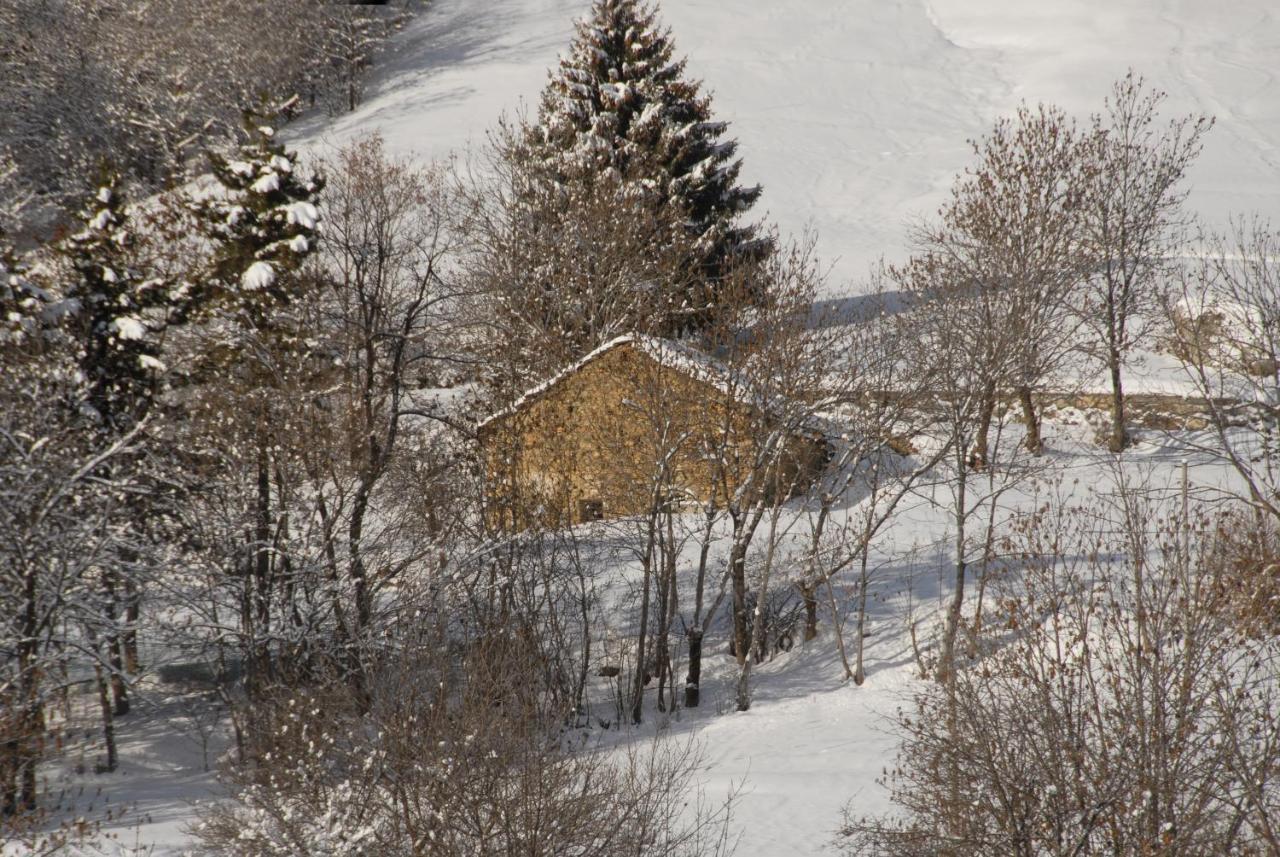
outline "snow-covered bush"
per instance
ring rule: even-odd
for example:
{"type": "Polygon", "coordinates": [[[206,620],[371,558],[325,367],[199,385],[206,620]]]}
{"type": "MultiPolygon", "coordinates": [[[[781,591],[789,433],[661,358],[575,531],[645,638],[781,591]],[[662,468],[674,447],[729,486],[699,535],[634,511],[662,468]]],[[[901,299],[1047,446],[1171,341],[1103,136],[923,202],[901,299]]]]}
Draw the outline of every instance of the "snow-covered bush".
{"type": "Polygon", "coordinates": [[[689,744],[663,743],[610,756],[563,732],[538,709],[538,665],[512,641],[495,638],[464,641],[421,612],[413,624],[378,660],[364,692],[355,692],[343,681],[265,698],[251,713],[251,758],[228,770],[235,799],[212,810],[195,832],[210,852],[238,857],[321,855],[458,855],[572,855],[576,857],[627,855],[708,855],[725,853],[719,829],[726,812],[686,814],[687,790],[699,756],[689,744]]]}
{"type": "Polygon", "coordinates": [[[1126,495],[1113,516],[1051,509],[1024,520],[1007,542],[1008,555],[1018,571],[996,585],[996,607],[984,619],[979,658],[944,682],[925,688],[899,720],[905,743],[887,781],[906,820],[851,820],[844,833],[849,853],[891,855],[1272,854],[1280,847],[1274,823],[1280,810],[1280,640],[1271,634],[1241,635],[1218,530],[1235,526],[1233,519],[1188,521],[1126,495]]]}

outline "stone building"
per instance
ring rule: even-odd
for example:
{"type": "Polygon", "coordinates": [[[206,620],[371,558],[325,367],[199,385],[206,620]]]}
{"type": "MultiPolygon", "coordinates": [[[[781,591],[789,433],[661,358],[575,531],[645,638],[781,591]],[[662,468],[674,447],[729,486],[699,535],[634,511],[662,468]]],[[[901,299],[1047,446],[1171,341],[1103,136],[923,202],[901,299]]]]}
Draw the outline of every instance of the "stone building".
{"type": "Polygon", "coordinates": [[[784,415],[795,408],[776,407],[761,401],[748,382],[717,360],[683,343],[633,334],[610,341],[482,422],[478,434],[489,485],[488,509],[493,523],[520,530],[534,523],[551,525],[639,515],[667,502],[683,507],[729,496],[746,481],[780,500],[806,489],[821,472],[829,455],[826,439],[813,425],[784,415]]]}

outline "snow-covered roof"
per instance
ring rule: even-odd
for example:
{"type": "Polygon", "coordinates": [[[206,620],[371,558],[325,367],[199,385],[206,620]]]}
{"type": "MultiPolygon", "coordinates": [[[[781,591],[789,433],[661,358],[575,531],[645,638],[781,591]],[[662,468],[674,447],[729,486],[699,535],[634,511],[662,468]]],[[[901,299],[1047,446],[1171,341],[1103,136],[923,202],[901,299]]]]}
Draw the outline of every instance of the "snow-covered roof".
{"type": "MultiPolygon", "coordinates": [[[[673,369],[689,377],[710,385],[737,400],[751,403],[766,410],[773,410],[766,398],[755,393],[753,385],[720,360],[683,342],[636,333],[631,333],[607,341],[562,370],[522,394],[508,406],[492,414],[479,423],[477,428],[481,429],[518,411],[605,354],[621,346],[629,345],[639,350],[659,365],[673,369]]],[[[806,422],[804,428],[815,434],[823,434],[819,428],[806,422]]]]}

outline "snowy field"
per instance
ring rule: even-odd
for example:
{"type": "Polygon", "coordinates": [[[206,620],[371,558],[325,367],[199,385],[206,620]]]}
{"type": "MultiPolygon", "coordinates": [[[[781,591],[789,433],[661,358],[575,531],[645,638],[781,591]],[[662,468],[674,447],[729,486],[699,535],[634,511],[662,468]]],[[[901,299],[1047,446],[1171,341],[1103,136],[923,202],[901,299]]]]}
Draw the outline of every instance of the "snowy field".
{"type": "MultiPolygon", "coordinates": [[[[765,185],[760,210],[789,234],[815,228],[821,255],[833,264],[832,294],[853,294],[874,259],[903,257],[908,222],[933,211],[968,157],[966,142],[1023,100],[1053,100],[1081,117],[1100,107],[1110,82],[1131,66],[1171,93],[1170,110],[1213,113],[1218,122],[1191,177],[1190,207],[1216,224],[1232,211],[1258,211],[1280,220],[1280,93],[1273,70],[1280,52],[1280,20],[1269,1],[1213,3],[1202,0],[1059,0],[1053,3],[983,0],[667,0],[662,12],[691,68],[715,94],[715,110],[740,141],[744,179],[765,185]]],[[[859,814],[886,810],[887,794],[875,781],[894,756],[889,715],[909,697],[917,675],[901,610],[907,598],[928,614],[943,596],[938,583],[890,566],[877,577],[865,686],[845,685],[829,632],[760,669],[754,709],[732,714],[732,661],[720,650],[709,658],[703,708],[665,726],[664,732],[696,735],[706,751],[703,785],[713,801],[734,783],[743,786],[736,827],[743,835],[740,857],[819,853],[831,839],[847,800],[859,814]]],[[[434,0],[376,71],[365,105],[349,117],[307,117],[290,131],[293,143],[311,149],[379,130],[395,151],[442,159],[480,141],[498,115],[534,101],[586,0],[434,0]]],[[[122,721],[121,771],[102,784],[113,802],[133,808],[117,829],[122,842],[157,856],[182,852],[183,827],[199,815],[192,802],[209,798],[215,784],[200,769],[199,751],[160,717],[122,721]]],[[[1045,426],[1053,462],[1067,484],[1098,486],[1108,480],[1106,458],[1075,429],[1052,423],[1045,426]]],[[[1150,484],[1169,490],[1179,477],[1180,459],[1151,439],[1126,456],[1127,468],[1150,484]]],[[[890,542],[926,550],[946,533],[941,513],[922,504],[896,522],[890,542]]],[[[1135,387],[1153,391],[1178,389],[1169,367],[1155,358],[1135,387]]],[[[1192,468],[1192,479],[1202,486],[1226,479],[1220,470],[1192,468]]]]}
{"type": "MultiPolygon", "coordinates": [[[[1218,118],[1191,178],[1190,208],[1217,225],[1231,212],[1260,212],[1280,221],[1280,100],[1275,71],[1280,49],[1280,11],[1267,0],[1061,0],[1051,3],[984,0],[668,0],[661,10],[694,74],[714,93],[716,114],[731,122],[744,161],[743,180],[764,185],[761,209],[789,235],[813,227],[821,256],[833,264],[832,292],[856,293],[870,266],[883,255],[893,261],[905,256],[906,224],[933,212],[970,155],[966,143],[1023,101],[1053,101],[1082,119],[1100,108],[1111,83],[1131,67],[1169,93],[1169,113],[1199,111],[1218,118]]],[[[395,150],[441,159],[480,141],[501,112],[534,107],[548,67],[554,64],[588,0],[434,0],[432,8],[401,37],[397,51],[377,72],[364,107],[334,122],[316,116],[293,133],[299,143],[336,142],[377,129],[395,150]]]]}

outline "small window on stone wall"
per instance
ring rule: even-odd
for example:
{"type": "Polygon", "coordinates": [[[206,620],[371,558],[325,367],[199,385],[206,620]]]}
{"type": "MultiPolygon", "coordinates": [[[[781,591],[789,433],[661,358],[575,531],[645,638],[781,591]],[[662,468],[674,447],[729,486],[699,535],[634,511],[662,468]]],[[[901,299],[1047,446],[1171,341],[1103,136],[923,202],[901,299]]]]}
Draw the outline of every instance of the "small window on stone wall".
{"type": "Polygon", "coordinates": [[[604,511],[603,502],[598,499],[585,499],[579,501],[578,508],[580,522],[586,522],[602,520],[604,516],[604,511]]]}

